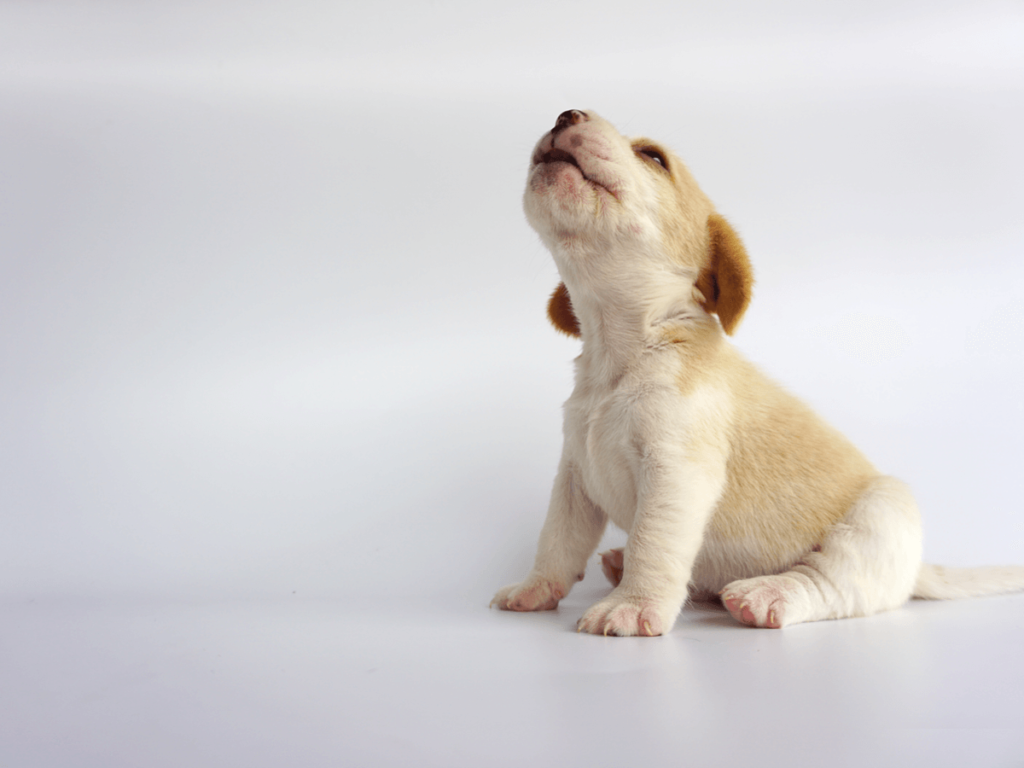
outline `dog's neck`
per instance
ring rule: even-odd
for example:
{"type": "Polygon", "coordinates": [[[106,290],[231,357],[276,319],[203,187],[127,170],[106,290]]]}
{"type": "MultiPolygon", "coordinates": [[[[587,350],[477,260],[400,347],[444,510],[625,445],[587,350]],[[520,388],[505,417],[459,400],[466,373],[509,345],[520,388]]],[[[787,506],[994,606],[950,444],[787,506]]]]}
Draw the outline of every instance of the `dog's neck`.
{"type": "Polygon", "coordinates": [[[588,252],[563,241],[555,255],[561,276],[567,287],[580,328],[583,345],[581,362],[591,374],[605,381],[616,381],[648,351],[669,341],[679,342],[694,334],[706,332],[710,328],[717,330],[717,323],[704,312],[694,295],[695,271],[645,253],[619,247],[601,252],[588,252]]]}

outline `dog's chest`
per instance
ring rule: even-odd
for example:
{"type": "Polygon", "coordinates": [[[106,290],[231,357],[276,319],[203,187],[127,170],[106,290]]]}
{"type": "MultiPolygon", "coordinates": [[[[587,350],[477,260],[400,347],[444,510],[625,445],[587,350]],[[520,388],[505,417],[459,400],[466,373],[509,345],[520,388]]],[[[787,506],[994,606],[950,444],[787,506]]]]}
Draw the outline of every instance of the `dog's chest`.
{"type": "Polygon", "coordinates": [[[615,524],[627,530],[631,526],[637,503],[638,479],[641,469],[642,455],[651,438],[650,422],[655,400],[661,400],[657,386],[648,381],[635,379],[625,381],[613,388],[579,386],[565,406],[566,437],[571,457],[577,468],[587,496],[607,513],[615,524]]]}

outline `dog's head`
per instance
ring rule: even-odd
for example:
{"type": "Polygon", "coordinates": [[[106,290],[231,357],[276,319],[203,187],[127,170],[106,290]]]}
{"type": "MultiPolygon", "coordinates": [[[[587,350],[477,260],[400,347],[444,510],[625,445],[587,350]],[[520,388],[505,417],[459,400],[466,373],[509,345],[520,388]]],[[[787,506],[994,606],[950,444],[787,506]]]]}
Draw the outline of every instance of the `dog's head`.
{"type": "MultiPolygon", "coordinates": [[[[705,312],[717,314],[725,332],[733,333],[749,302],[753,279],[749,261],[740,239],[701,190],[684,164],[670,150],[648,139],[623,137],[612,125],[592,111],[571,110],[560,114],[554,127],[542,137],[533,151],[524,200],[526,217],[553,254],[565,280],[570,274],[575,282],[629,280],[629,274],[638,270],[683,276],[691,283],[694,299],[705,312]]],[[[549,317],[558,330],[579,337],[580,327],[572,307],[570,293],[563,282],[549,301],[549,317]]]]}

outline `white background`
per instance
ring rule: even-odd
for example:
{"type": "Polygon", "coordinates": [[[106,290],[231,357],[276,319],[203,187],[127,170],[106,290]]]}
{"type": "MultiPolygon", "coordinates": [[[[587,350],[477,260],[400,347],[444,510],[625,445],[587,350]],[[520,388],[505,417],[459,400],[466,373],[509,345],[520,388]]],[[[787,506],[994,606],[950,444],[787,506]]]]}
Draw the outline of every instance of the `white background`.
{"type": "Polygon", "coordinates": [[[516,617],[485,609],[493,592],[528,569],[560,448],[560,411],[579,344],[553,333],[543,315],[557,272],[520,212],[529,149],[564,108],[596,109],[627,134],[646,134],[675,148],[747,243],[759,284],[735,344],[857,441],[880,468],[912,484],[926,519],[925,558],[949,565],[1024,562],[1022,513],[1024,326],[1024,7],[1018,2],[475,3],[5,2],[0,6],[0,764],[15,766],[610,764],[629,761],[804,764],[828,751],[837,766],[900,755],[901,764],[1014,765],[1024,762],[1024,672],[1018,658],[1024,599],[1009,597],[939,605],[912,604],[888,616],[768,632],[744,629],[713,608],[688,611],[670,636],[653,641],[582,638],[570,632],[577,616],[604,591],[597,568],[555,614],[516,617]]]}

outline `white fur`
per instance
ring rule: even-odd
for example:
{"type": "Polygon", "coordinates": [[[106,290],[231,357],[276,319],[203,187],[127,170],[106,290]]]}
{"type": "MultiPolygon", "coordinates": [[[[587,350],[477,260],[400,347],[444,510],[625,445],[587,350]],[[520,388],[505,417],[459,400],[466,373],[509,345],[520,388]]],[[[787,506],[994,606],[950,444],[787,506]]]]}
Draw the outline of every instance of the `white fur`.
{"type": "Polygon", "coordinates": [[[553,254],[582,331],[583,350],[576,362],[576,384],[564,412],[564,447],[533,569],[523,581],[500,590],[492,603],[509,610],[553,609],[583,573],[609,519],[630,534],[623,553],[608,553],[623,564],[614,575],[612,592],[586,612],[577,626],[583,631],[619,635],[660,635],[670,630],[690,590],[697,593],[722,592],[724,605],[744,624],[777,627],[804,621],[866,615],[900,606],[916,589],[924,597],[947,597],[1024,588],[1024,568],[958,573],[921,565],[921,528],[916,503],[903,483],[878,474],[852,446],[742,359],[726,340],[695,285],[708,260],[707,220],[715,209],[674,155],[667,173],[599,116],[589,112],[543,137],[534,152],[524,202],[528,219],[553,254]],[[829,492],[794,485],[829,487],[828,467],[806,472],[809,479],[787,476],[786,459],[811,466],[823,451],[843,462],[835,480],[852,502],[830,518],[817,505],[829,492]],[[576,163],[551,161],[551,149],[570,152],[576,163]],[[798,435],[781,434],[780,423],[802,430],[798,435]]]}

